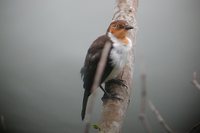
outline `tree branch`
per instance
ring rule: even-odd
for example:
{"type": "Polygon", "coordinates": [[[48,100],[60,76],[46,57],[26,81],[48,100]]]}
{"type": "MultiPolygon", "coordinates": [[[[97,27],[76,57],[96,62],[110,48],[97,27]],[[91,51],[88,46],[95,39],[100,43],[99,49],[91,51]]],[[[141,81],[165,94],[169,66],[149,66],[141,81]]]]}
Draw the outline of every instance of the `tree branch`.
{"type": "Polygon", "coordinates": [[[94,103],[96,99],[96,93],[98,92],[93,92],[91,96],[90,97],[90,101],[89,99],[88,104],[86,116],[84,122],[85,120],[85,124],[84,133],[89,133],[90,127],[91,127],[91,123],[89,122],[91,122],[91,118],[93,110],[94,103]]]}
{"type": "Polygon", "coordinates": [[[147,95],[146,82],[146,75],[145,70],[143,70],[141,76],[142,85],[141,92],[142,92],[141,95],[141,99],[140,112],[139,117],[141,121],[143,126],[146,130],[149,133],[151,133],[152,132],[148,122],[147,119],[145,111],[145,109],[147,105],[148,103],[148,105],[157,118],[157,119],[159,122],[164,128],[168,133],[173,133],[173,131],[167,124],[163,118],[160,114],[158,110],[156,109],[154,105],[151,101],[147,99],[147,95]]]}
{"type": "Polygon", "coordinates": [[[94,81],[92,85],[91,92],[92,93],[90,102],[88,103],[87,114],[87,118],[85,119],[86,123],[84,131],[84,133],[89,133],[89,130],[91,126],[90,123],[90,121],[93,109],[94,101],[96,100],[94,100],[96,95],[95,91],[99,86],[102,75],[105,68],[105,67],[107,60],[108,55],[111,47],[111,42],[106,42],[106,43],[103,49],[100,60],[97,67],[97,72],[96,70],[94,81]]]}
{"type": "Polygon", "coordinates": [[[2,130],[5,131],[6,131],[7,127],[6,129],[5,119],[3,115],[0,116],[0,121],[2,126],[2,130]]]}
{"type": "Polygon", "coordinates": [[[142,72],[141,77],[142,84],[141,93],[141,98],[140,111],[139,118],[141,122],[145,129],[146,129],[147,133],[151,133],[151,129],[149,123],[148,123],[145,111],[146,107],[147,97],[146,82],[146,73],[144,72],[142,72]]]}
{"type": "Polygon", "coordinates": [[[200,92],[200,85],[198,81],[197,80],[197,73],[195,72],[193,72],[193,78],[192,83],[200,92]]]}
{"type": "MultiPolygon", "coordinates": [[[[121,85],[117,84],[114,82],[110,81],[105,84],[105,88],[107,92],[113,96],[115,94],[115,98],[104,97],[102,98],[103,102],[103,108],[102,115],[100,123],[100,133],[119,133],[121,129],[124,117],[128,107],[130,100],[131,90],[132,86],[133,72],[133,61],[134,59],[133,52],[132,50],[129,54],[128,64],[124,67],[123,71],[117,76],[117,79],[121,80],[125,85],[121,85]]],[[[137,29],[135,16],[137,7],[136,2],[137,4],[137,0],[117,0],[117,4],[115,8],[115,12],[113,18],[113,20],[125,20],[134,27],[133,32],[130,32],[130,39],[131,37],[133,43],[135,43],[135,37],[137,29]]]]}
{"type": "MultiPolygon", "coordinates": [[[[192,83],[199,91],[200,89],[200,85],[198,81],[197,80],[197,73],[195,72],[193,72],[193,76],[192,83]]],[[[196,129],[200,127],[200,122],[199,122],[193,126],[188,132],[189,133],[193,133],[196,129]]]]}
{"type": "Polygon", "coordinates": [[[162,126],[163,126],[166,131],[166,132],[171,133],[175,133],[173,131],[167,124],[163,118],[160,114],[159,112],[150,100],[149,99],[149,104],[148,104],[150,108],[157,118],[157,119],[162,126]]]}
{"type": "Polygon", "coordinates": [[[193,126],[188,132],[189,133],[193,133],[196,129],[200,127],[200,122],[199,122],[193,126]]]}

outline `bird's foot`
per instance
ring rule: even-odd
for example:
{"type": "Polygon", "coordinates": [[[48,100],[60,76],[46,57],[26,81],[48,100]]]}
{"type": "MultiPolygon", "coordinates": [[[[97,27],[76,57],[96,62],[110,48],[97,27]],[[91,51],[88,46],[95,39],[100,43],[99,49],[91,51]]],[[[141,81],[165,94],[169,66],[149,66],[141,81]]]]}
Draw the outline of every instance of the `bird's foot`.
{"type": "Polygon", "coordinates": [[[101,90],[105,93],[103,94],[106,95],[108,97],[110,97],[110,95],[102,86],[101,84],[100,86],[101,90]]]}
{"type": "Polygon", "coordinates": [[[120,98],[118,94],[115,94],[105,93],[102,98],[102,100],[108,99],[117,100],[122,100],[122,98],[120,98]]]}
{"type": "Polygon", "coordinates": [[[119,98],[118,94],[114,93],[114,94],[111,92],[107,92],[100,84],[100,87],[104,93],[103,98],[102,96],[102,100],[107,99],[112,99],[115,100],[113,99],[121,100],[123,99],[119,98]]]}
{"type": "Polygon", "coordinates": [[[104,96],[101,98],[104,99],[112,98],[113,96],[105,90],[102,86],[101,84],[100,86],[101,90],[104,92],[104,96]]]}
{"type": "Polygon", "coordinates": [[[125,82],[124,80],[118,79],[112,79],[108,81],[108,83],[111,82],[125,87],[128,88],[128,87],[125,82]]]}
{"type": "MultiPolygon", "coordinates": [[[[104,94],[104,97],[103,95],[102,100],[105,99],[110,99],[117,100],[115,99],[120,100],[124,99],[122,98],[116,93],[106,91],[100,84],[100,88],[103,90],[104,94]]],[[[106,82],[109,84],[110,83],[114,83],[125,87],[128,88],[128,87],[125,82],[124,80],[118,79],[112,79],[106,82]]]]}

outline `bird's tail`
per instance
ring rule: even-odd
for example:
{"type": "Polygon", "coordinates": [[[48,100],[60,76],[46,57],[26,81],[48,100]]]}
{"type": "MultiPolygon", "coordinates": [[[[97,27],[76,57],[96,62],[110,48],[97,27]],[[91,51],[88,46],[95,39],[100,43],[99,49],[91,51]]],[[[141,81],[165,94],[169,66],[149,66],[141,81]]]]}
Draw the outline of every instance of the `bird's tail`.
{"type": "Polygon", "coordinates": [[[85,115],[86,109],[88,100],[90,93],[89,91],[85,90],[83,100],[82,106],[82,110],[81,115],[83,121],[85,117],[85,115]]]}

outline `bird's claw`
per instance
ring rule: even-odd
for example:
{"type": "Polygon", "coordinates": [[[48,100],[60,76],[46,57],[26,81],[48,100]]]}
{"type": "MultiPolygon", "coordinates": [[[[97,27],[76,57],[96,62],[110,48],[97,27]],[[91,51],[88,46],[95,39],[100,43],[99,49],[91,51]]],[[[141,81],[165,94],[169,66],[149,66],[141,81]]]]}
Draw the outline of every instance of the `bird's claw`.
{"type": "Polygon", "coordinates": [[[119,79],[112,79],[107,82],[111,82],[119,85],[125,86],[124,87],[128,88],[128,87],[124,81],[125,80],[119,79]]]}
{"type": "Polygon", "coordinates": [[[102,100],[105,99],[110,99],[117,100],[121,100],[123,99],[119,98],[118,94],[115,94],[105,93],[103,97],[102,96],[102,100]]]}

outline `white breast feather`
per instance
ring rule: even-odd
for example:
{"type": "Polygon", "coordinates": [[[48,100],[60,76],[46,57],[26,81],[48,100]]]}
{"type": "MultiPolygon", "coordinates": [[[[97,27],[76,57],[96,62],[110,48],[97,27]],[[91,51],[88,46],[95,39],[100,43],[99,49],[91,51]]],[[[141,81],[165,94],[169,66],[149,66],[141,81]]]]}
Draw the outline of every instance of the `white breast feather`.
{"type": "Polygon", "coordinates": [[[127,38],[129,42],[128,44],[123,44],[123,42],[121,42],[115,37],[110,33],[108,33],[108,35],[111,39],[113,42],[113,47],[110,54],[110,58],[112,59],[112,64],[114,67],[112,71],[106,79],[107,82],[109,80],[116,77],[124,66],[125,66],[128,60],[128,56],[130,49],[131,51],[132,45],[132,41],[128,38],[127,38]]]}

